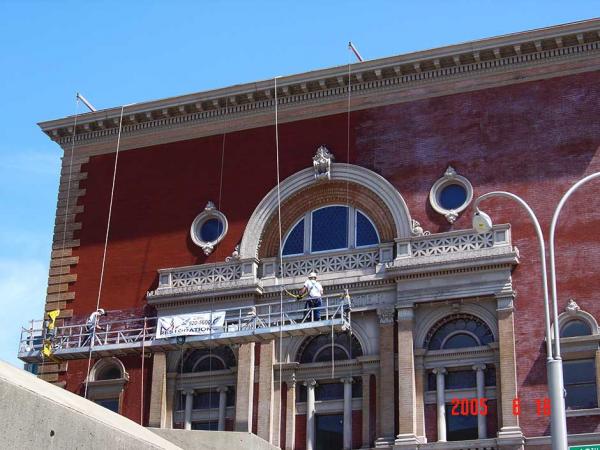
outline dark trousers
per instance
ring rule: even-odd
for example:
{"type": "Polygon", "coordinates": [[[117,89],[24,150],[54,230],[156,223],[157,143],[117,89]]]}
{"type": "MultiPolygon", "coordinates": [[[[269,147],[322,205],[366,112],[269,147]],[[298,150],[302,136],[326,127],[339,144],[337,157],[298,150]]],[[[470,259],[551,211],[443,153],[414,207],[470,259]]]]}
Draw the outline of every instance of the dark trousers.
{"type": "Polygon", "coordinates": [[[305,314],[311,318],[311,320],[321,320],[321,309],[316,309],[322,306],[322,298],[310,298],[306,300],[305,308],[307,312],[305,314]]]}

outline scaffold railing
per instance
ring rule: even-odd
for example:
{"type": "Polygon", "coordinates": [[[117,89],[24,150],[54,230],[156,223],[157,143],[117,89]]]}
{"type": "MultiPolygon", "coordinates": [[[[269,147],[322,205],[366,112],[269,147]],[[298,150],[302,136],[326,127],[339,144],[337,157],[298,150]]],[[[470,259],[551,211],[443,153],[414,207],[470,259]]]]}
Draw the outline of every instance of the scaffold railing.
{"type": "Polygon", "coordinates": [[[173,337],[157,337],[158,317],[144,317],[129,319],[109,319],[115,312],[108,311],[106,319],[102,318],[98,323],[99,329],[89,330],[85,322],[56,327],[51,335],[47,332],[44,321],[32,320],[28,327],[22,327],[18,354],[20,359],[26,362],[38,362],[42,360],[42,351],[45,340],[50,340],[52,347],[52,357],[56,359],[77,359],[88,356],[91,352],[93,356],[111,356],[149,351],[164,351],[178,349],[183,345],[190,347],[204,347],[212,345],[229,344],[270,340],[279,337],[310,335],[347,330],[351,328],[351,301],[348,295],[323,295],[321,307],[310,307],[302,300],[269,303],[197,312],[210,315],[211,323],[213,315],[225,315],[223,325],[207,333],[173,337]]]}

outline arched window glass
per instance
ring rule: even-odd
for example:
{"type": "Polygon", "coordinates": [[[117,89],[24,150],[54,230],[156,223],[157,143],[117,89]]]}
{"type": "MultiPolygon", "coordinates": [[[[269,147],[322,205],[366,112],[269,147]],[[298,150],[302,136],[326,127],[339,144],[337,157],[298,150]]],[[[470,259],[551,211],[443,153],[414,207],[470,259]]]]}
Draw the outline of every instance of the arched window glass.
{"type": "Polygon", "coordinates": [[[592,333],[590,326],[585,322],[579,319],[575,319],[569,321],[562,327],[560,335],[562,337],[571,337],[591,335],[592,333]]]}
{"type": "Polygon", "coordinates": [[[439,321],[429,332],[425,342],[425,347],[430,350],[451,349],[486,345],[494,341],[494,336],[487,324],[477,317],[465,314],[453,314],[439,321]]]}
{"type": "Polygon", "coordinates": [[[339,250],[343,249],[370,246],[379,244],[379,236],[373,222],[362,212],[353,207],[334,205],[307,212],[291,229],[285,238],[282,252],[283,256],[289,256],[319,252],[339,250]]]}
{"type": "Polygon", "coordinates": [[[115,365],[111,364],[99,370],[99,371],[96,375],[95,379],[98,381],[103,380],[109,380],[118,379],[122,378],[122,374],[120,368],[115,365]]]}
{"type": "Polygon", "coordinates": [[[283,255],[293,255],[302,254],[304,251],[304,219],[300,220],[296,225],[289,234],[285,242],[283,249],[283,255]]]}
{"type": "Polygon", "coordinates": [[[331,206],[316,210],[312,214],[312,229],[311,252],[317,252],[329,250],[343,249],[348,247],[348,208],[343,206],[331,206]]]}
{"type": "MultiPolygon", "coordinates": [[[[301,363],[324,362],[331,361],[332,349],[331,335],[319,335],[305,340],[299,349],[297,361],[301,363]]],[[[361,346],[355,336],[352,336],[348,333],[338,333],[334,336],[333,349],[335,360],[344,360],[353,359],[363,354],[361,346]]]]}
{"type": "Polygon", "coordinates": [[[199,349],[189,352],[184,358],[182,369],[182,372],[186,373],[205,372],[227,369],[236,365],[235,356],[230,348],[226,346],[222,346],[211,350],[205,349],[199,349]]]}

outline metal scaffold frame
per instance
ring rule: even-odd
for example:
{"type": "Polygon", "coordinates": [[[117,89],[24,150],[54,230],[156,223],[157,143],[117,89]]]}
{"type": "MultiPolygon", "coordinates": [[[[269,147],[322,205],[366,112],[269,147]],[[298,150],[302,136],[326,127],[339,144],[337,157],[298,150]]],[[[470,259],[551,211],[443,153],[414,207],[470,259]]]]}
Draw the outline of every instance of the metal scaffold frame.
{"type": "MultiPolygon", "coordinates": [[[[344,331],[351,328],[351,302],[348,296],[331,295],[322,297],[322,307],[307,309],[302,302],[294,301],[283,302],[283,313],[278,302],[208,311],[209,315],[225,312],[225,324],[222,328],[209,334],[189,335],[183,339],[175,337],[163,338],[156,338],[157,324],[157,317],[144,317],[129,319],[106,320],[100,324],[103,329],[89,333],[85,323],[70,324],[56,328],[52,341],[54,358],[62,360],[87,358],[91,350],[92,355],[98,357],[140,353],[143,347],[146,351],[163,351],[180,349],[183,341],[190,348],[208,347],[218,345],[272,340],[280,336],[303,336],[330,333],[332,328],[336,331],[344,331]],[[317,311],[320,311],[320,320],[315,320],[317,311]]],[[[42,361],[41,350],[47,337],[43,320],[31,321],[29,328],[22,327],[19,345],[19,358],[26,362],[38,362],[42,361]]]]}

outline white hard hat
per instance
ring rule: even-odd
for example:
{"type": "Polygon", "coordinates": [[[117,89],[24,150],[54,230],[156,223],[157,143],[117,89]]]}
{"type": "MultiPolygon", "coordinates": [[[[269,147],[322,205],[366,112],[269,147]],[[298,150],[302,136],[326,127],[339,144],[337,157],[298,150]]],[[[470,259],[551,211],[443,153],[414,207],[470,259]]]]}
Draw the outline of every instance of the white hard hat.
{"type": "Polygon", "coordinates": [[[315,278],[316,280],[317,276],[316,271],[315,273],[314,271],[310,273],[308,277],[309,278],[315,278]]]}
{"type": "Polygon", "coordinates": [[[97,312],[102,315],[105,315],[106,313],[104,309],[103,308],[99,308],[97,312]]]}

